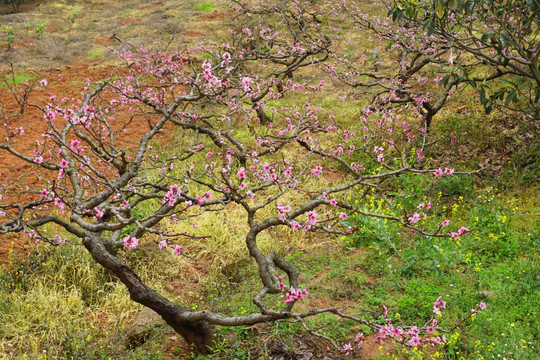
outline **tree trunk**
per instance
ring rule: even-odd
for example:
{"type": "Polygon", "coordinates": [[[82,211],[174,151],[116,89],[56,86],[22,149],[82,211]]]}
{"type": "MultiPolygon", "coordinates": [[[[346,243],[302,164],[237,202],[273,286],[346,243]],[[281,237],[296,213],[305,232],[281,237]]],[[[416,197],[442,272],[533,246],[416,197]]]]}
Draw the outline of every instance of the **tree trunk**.
{"type": "Polygon", "coordinates": [[[83,237],[83,245],[91,254],[95,261],[105,268],[113,272],[128,289],[132,300],[155,311],[180,335],[201,354],[208,354],[208,349],[212,345],[213,335],[212,327],[208,322],[200,320],[196,321],[190,321],[186,320],[186,315],[193,310],[183,307],[170,301],[147,286],[133,270],[122,261],[107,251],[99,234],[86,232],[83,237]]]}
{"type": "Polygon", "coordinates": [[[260,122],[262,125],[266,125],[270,123],[272,123],[272,119],[268,116],[260,106],[257,106],[256,108],[256,112],[260,122]]]}

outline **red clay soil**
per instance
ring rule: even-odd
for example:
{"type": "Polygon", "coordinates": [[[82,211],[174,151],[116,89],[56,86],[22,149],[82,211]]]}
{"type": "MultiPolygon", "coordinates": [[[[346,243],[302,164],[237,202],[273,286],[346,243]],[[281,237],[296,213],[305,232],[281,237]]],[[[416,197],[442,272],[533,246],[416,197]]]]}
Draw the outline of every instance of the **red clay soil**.
{"type": "MultiPolygon", "coordinates": [[[[67,97],[80,97],[80,93],[87,78],[96,82],[108,77],[113,71],[114,67],[93,67],[83,64],[74,64],[62,69],[53,69],[28,72],[32,76],[45,76],[49,84],[45,89],[40,89],[33,92],[28,102],[42,106],[47,103],[50,95],[54,93],[58,98],[67,97]]],[[[27,154],[34,148],[36,140],[41,139],[46,127],[42,111],[32,107],[27,107],[23,115],[10,118],[10,128],[23,127],[24,135],[16,137],[12,142],[13,147],[27,154]]],[[[7,180],[22,178],[16,182],[38,192],[43,183],[37,179],[38,175],[32,167],[4,151],[0,151],[0,184],[5,184],[7,180]]],[[[0,235],[0,263],[5,264],[8,260],[8,254],[19,257],[28,254],[34,246],[33,241],[22,234],[14,234],[0,235]]],[[[9,114],[17,112],[18,106],[5,87],[0,87],[0,107],[4,113],[9,114]]],[[[139,139],[148,129],[147,122],[131,127],[129,135],[134,139],[139,139]]],[[[11,194],[3,194],[4,202],[12,200],[29,200],[36,196],[31,194],[17,195],[17,199],[10,199],[11,194]]],[[[157,135],[156,140],[166,142],[171,138],[169,131],[157,135]]],[[[5,134],[2,129],[0,135],[3,141],[5,134]]]]}
{"type": "Polygon", "coordinates": [[[143,20],[140,18],[127,18],[121,21],[122,26],[123,25],[126,25],[140,22],[143,20]]]}
{"type": "Polygon", "coordinates": [[[206,21],[216,21],[221,20],[228,19],[234,16],[236,13],[232,11],[223,11],[225,12],[214,11],[214,12],[202,16],[201,19],[202,19],[206,21]]]}

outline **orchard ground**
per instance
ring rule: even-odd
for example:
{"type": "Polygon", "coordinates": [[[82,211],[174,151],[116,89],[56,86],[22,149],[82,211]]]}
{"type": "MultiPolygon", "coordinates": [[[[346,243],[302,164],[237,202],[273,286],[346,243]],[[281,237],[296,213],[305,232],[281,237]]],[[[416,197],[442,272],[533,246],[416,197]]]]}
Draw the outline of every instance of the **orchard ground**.
{"type": "MultiPolygon", "coordinates": [[[[394,323],[415,324],[429,315],[433,301],[440,295],[449,303],[443,318],[450,323],[467,315],[472,307],[482,301],[488,304],[486,311],[446,335],[450,342],[442,349],[421,348],[415,352],[387,342],[375,343],[373,333],[354,357],[369,359],[412,358],[483,358],[532,359],[538,354],[540,319],[538,309],[540,284],[539,257],[540,238],[538,181],[540,160],[537,123],[525,124],[510,116],[498,113],[485,116],[472,91],[456,98],[434,122],[434,136],[445,135],[435,151],[462,169],[490,165],[479,177],[446,177],[433,186],[405,176],[395,181],[395,202],[423,193],[445,205],[437,217],[470,226],[472,232],[461,240],[423,238],[376,219],[357,219],[364,231],[347,238],[307,236],[281,248],[282,255],[299,266],[311,295],[300,307],[318,306],[361,307],[377,321],[383,305],[387,306],[394,323]],[[456,135],[457,145],[449,140],[456,135]]],[[[51,247],[44,243],[37,246],[23,236],[0,236],[0,255],[3,267],[0,277],[0,343],[7,358],[54,359],[152,359],[187,358],[191,352],[180,337],[161,323],[141,317],[141,306],[131,302],[124,287],[92,261],[79,244],[51,247]]],[[[108,77],[117,61],[105,48],[128,40],[147,45],[156,40],[167,42],[173,34],[177,43],[220,38],[226,31],[230,12],[210,2],[194,1],[103,1],[39,1],[23,12],[0,16],[1,23],[13,26],[16,35],[11,46],[21,49],[22,56],[13,61],[17,83],[46,74],[51,93],[66,96],[79,93],[88,78],[97,81],[108,77]]],[[[253,264],[235,233],[235,211],[205,224],[215,235],[213,244],[190,244],[195,261],[185,258],[172,258],[146,246],[124,257],[152,287],[175,297],[178,302],[196,308],[210,308],[238,316],[255,309],[248,295],[259,281],[253,264]],[[218,256],[207,247],[222,248],[218,256]]],[[[303,332],[300,324],[286,321],[246,328],[219,328],[214,358],[342,358],[344,354],[326,349],[326,343],[303,332]]],[[[368,330],[345,320],[321,317],[309,321],[313,328],[325,329],[325,334],[346,343],[352,341],[351,334],[368,330]]],[[[339,84],[330,84],[320,98],[310,99],[332,109],[343,106],[330,96],[339,89],[339,84]]],[[[15,168],[9,158],[0,158],[0,173],[11,177],[24,173],[25,168],[15,168]]],[[[23,120],[26,128],[40,129],[44,116],[29,109],[23,120]]],[[[370,194],[352,194],[368,208],[377,208],[380,199],[370,194]]],[[[339,180],[339,169],[331,169],[321,181],[339,180]]],[[[47,101],[47,94],[41,90],[34,93],[34,102],[47,101]]],[[[29,132],[19,146],[29,146],[36,141],[29,132]]],[[[170,145],[168,134],[162,135],[164,150],[170,145]]],[[[352,103],[344,112],[356,113],[352,103]]],[[[6,77],[8,68],[0,65],[6,77]]]]}

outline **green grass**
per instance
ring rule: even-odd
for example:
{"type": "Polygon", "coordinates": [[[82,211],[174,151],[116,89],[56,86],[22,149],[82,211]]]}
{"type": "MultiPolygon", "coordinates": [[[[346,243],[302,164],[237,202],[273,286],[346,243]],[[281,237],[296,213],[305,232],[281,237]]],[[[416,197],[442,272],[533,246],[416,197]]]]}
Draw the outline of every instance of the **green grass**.
{"type": "MultiPolygon", "coordinates": [[[[10,86],[13,85],[24,83],[31,79],[31,77],[25,73],[21,72],[19,72],[12,76],[10,75],[5,77],[4,79],[10,86]]],[[[6,83],[3,81],[0,82],[0,87],[6,87],[6,83]]]]}
{"type": "Polygon", "coordinates": [[[208,12],[213,10],[215,7],[215,3],[213,2],[205,2],[207,3],[203,3],[197,4],[193,6],[193,10],[198,11],[208,12]]]}
{"type": "Polygon", "coordinates": [[[105,48],[100,48],[94,50],[89,53],[90,58],[94,60],[101,58],[107,51],[105,48]]]}

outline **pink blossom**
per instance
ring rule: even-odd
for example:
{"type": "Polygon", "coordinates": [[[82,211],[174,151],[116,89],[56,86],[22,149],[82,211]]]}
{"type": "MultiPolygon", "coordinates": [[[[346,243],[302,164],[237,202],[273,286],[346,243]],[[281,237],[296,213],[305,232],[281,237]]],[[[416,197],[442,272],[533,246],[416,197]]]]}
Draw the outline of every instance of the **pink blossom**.
{"type": "Polygon", "coordinates": [[[81,152],[82,150],[81,146],[79,145],[81,144],[80,140],[75,139],[70,142],[70,147],[73,151],[77,152],[81,152]]]}
{"type": "Polygon", "coordinates": [[[321,174],[323,169],[322,166],[318,165],[311,171],[311,175],[313,176],[317,176],[321,174]]]}
{"type": "Polygon", "coordinates": [[[421,162],[424,160],[425,156],[422,151],[418,150],[416,151],[417,155],[418,161],[421,162]]]}
{"type": "Polygon", "coordinates": [[[69,163],[64,159],[62,159],[60,163],[60,165],[63,169],[64,168],[68,167],[69,163]]]}
{"type": "Polygon", "coordinates": [[[242,168],[244,167],[240,168],[237,174],[239,179],[244,179],[246,177],[246,173],[244,168],[242,168]]]}
{"type": "Polygon", "coordinates": [[[414,347],[416,347],[420,345],[420,340],[418,336],[413,336],[409,341],[410,344],[414,347]]]}
{"type": "Polygon", "coordinates": [[[317,219],[318,215],[316,211],[314,210],[312,210],[308,212],[307,211],[306,216],[308,217],[308,221],[307,219],[306,224],[313,225],[314,225],[317,223],[317,219]]]}
{"type": "Polygon", "coordinates": [[[349,355],[351,350],[352,350],[352,347],[350,343],[343,345],[343,351],[346,351],[345,355],[349,355]]]}
{"type": "Polygon", "coordinates": [[[419,332],[418,328],[416,327],[418,326],[413,326],[407,333],[407,334],[412,336],[413,335],[417,335],[419,332]]]}
{"type": "Polygon", "coordinates": [[[292,173],[292,170],[289,168],[288,168],[284,170],[283,175],[287,178],[291,177],[292,173]]]}
{"type": "Polygon", "coordinates": [[[129,236],[126,236],[123,240],[123,244],[126,248],[130,249],[134,249],[138,247],[139,243],[139,241],[137,238],[129,236]]]}
{"type": "Polygon", "coordinates": [[[454,173],[454,169],[452,168],[445,168],[444,173],[447,175],[452,175],[454,173]]]}
{"type": "Polygon", "coordinates": [[[346,220],[348,217],[348,215],[342,212],[341,212],[339,216],[341,220],[346,220]]]}
{"type": "Polygon", "coordinates": [[[182,254],[182,246],[176,245],[175,244],[174,253],[174,254],[178,256],[182,254]]]}
{"type": "Polygon", "coordinates": [[[36,157],[33,159],[35,163],[40,164],[43,162],[43,157],[41,156],[37,157],[36,157]]]}
{"type": "Polygon", "coordinates": [[[443,175],[443,170],[440,168],[438,168],[434,173],[435,177],[439,177],[443,175]]]}
{"type": "Polygon", "coordinates": [[[241,81],[242,83],[242,87],[245,92],[247,92],[251,91],[250,85],[254,82],[253,81],[250,77],[243,77],[241,81]]]}
{"type": "Polygon", "coordinates": [[[65,205],[58,197],[54,199],[54,205],[57,206],[62,214],[65,212],[65,205]]]}
{"type": "Polygon", "coordinates": [[[471,231],[469,229],[465,227],[461,227],[458,231],[459,236],[460,235],[466,232],[471,231]]]}
{"type": "Polygon", "coordinates": [[[446,302],[444,301],[442,301],[441,296],[439,296],[434,303],[434,307],[441,308],[445,308],[446,306],[446,302]]]}
{"type": "Polygon", "coordinates": [[[449,220],[445,220],[441,222],[441,226],[448,226],[450,222],[449,220]]]}
{"type": "Polygon", "coordinates": [[[166,247],[167,245],[167,243],[165,239],[163,240],[161,240],[158,244],[159,248],[162,249],[166,247]]]}
{"type": "Polygon", "coordinates": [[[484,310],[486,307],[486,303],[482,302],[477,306],[481,309],[484,310]]]}
{"type": "Polygon", "coordinates": [[[338,202],[336,199],[332,199],[331,201],[330,199],[330,205],[335,206],[339,203],[338,202]]]}
{"type": "Polygon", "coordinates": [[[419,214],[415,212],[412,217],[409,217],[409,222],[413,224],[418,222],[420,220],[420,216],[419,214]]]}
{"type": "Polygon", "coordinates": [[[297,222],[296,221],[292,221],[289,223],[292,229],[292,230],[296,230],[300,229],[301,225],[297,222]]]}

